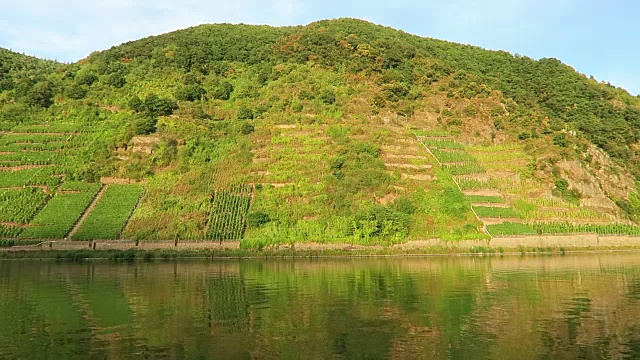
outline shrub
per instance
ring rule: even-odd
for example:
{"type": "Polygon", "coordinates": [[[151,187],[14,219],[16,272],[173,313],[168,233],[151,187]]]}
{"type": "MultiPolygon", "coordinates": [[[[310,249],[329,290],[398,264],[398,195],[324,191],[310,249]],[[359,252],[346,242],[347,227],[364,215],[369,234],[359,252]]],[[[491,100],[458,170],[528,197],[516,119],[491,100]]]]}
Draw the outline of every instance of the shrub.
{"type": "Polygon", "coordinates": [[[334,93],[330,90],[326,89],[322,91],[320,95],[320,100],[325,104],[329,104],[327,105],[334,104],[336,100],[334,93]]]}
{"type": "Polygon", "coordinates": [[[242,124],[240,131],[243,135],[247,135],[252,133],[255,131],[255,127],[251,124],[246,122],[242,124]]]}
{"type": "Polygon", "coordinates": [[[248,214],[247,218],[247,222],[250,227],[259,227],[271,221],[269,215],[263,212],[258,211],[256,212],[252,212],[248,214]]]}
{"type": "Polygon", "coordinates": [[[238,109],[237,114],[237,118],[243,120],[249,120],[254,118],[254,114],[252,110],[244,106],[242,106],[238,109]]]}

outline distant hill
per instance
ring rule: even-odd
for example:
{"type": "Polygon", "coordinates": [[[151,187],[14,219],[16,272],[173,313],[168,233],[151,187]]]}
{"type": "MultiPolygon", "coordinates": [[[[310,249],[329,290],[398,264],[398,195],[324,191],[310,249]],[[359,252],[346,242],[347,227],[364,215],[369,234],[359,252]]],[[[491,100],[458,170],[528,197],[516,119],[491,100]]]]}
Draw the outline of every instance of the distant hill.
{"type": "Polygon", "coordinates": [[[438,238],[454,241],[504,235],[547,233],[584,233],[639,234],[640,207],[636,181],[640,173],[640,99],[619,88],[590,79],[555,59],[539,60],[417,36],[355,19],[336,19],[293,27],[230,25],[203,25],[119,45],[73,64],[44,61],[0,49],[0,171],[0,236],[27,240],[37,238],[242,241],[243,246],[258,247],[303,241],[387,244],[419,239],[438,238]]]}

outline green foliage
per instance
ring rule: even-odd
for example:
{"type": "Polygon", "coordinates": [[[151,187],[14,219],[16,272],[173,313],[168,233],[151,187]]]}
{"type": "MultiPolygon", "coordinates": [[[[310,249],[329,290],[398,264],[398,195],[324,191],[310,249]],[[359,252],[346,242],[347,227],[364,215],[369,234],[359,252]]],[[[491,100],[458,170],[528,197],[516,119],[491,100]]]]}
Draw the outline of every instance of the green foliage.
{"type": "Polygon", "coordinates": [[[48,195],[39,188],[25,188],[23,189],[0,190],[0,222],[11,223],[27,224],[40,207],[46,202],[48,195]]]}
{"type": "Polygon", "coordinates": [[[66,189],[87,189],[76,193],[57,193],[38,214],[30,223],[34,227],[29,227],[22,232],[21,238],[46,239],[63,239],[71,230],[91,201],[99,189],[99,184],[83,184],[78,186],[67,186],[66,189]]]}
{"type": "Polygon", "coordinates": [[[186,85],[176,90],[175,95],[175,99],[183,101],[194,101],[202,99],[206,92],[202,86],[198,84],[192,84],[190,85],[186,85]]]}
{"type": "Polygon", "coordinates": [[[87,93],[86,89],[79,85],[73,85],[67,88],[66,87],[65,94],[66,96],[72,99],[81,99],[85,97],[87,93]]]}
{"type": "Polygon", "coordinates": [[[152,117],[159,116],[167,116],[172,114],[174,110],[178,108],[177,104],[173,100],[165,98],[161,98],[155,94],[150,94],[143,101],[139,110],[152,117]]]}
{"type": "Polygon", "coordinates": [[[90,71],[82,71],[75,76],[75,80],[77,84],[90,86],[95,82],[98,80],[98,76],[94,73],[90,71]]]}
{"type": "Polygon", "coordinates": [[[334,104],[336,100],[335,95],[332,90],[325,89],[320,93],[319,97],[321,101],[325,104],[334,104]]]}
{"type": "Polygon", "coordinates": [[[138,116],[132,121],[131,125],[136,135],[147,135],[155,132],[156,130],[157,118],[149,116],[138,116]]]}
{"type": "Polygon", "coordinates": [[[113,73],[109,75],[108,75],[106,79],[105,80],[105,84],[116,88],[121,88],[125,86],[126,84],[126,79],[123,74],[119,73],[113,73]]]}
{"type": "Polygon", "coordinates": [[[523,235],[546,234],[588,234],[611,235],[625,235],[640,236],[640,226],[632,225],[615,224],[605,225],[598,225],[588,224],[580,225],[561,223],[548,223],[532,224],[510,223],[502,223],[504,224],[487,225],[487,230],[493,235],[523,235]]]}
{"type": "Polygon", "coordinates": [[[244,106],[242,106],[238,109],[237,114],[237,118],[241,120],[250,120],[254,118],[254,111],[244,106]]]}
{"type": "Polygon", "coordinates": [[[214,99],[223,100],[229,100],[230,97],[234,90],[234,88],[232,84],[226,81],[222,81],[219,85],[215,87],[211,94],[211,95],[214,99]]]}
{"type": "Polygon", "coordinates": [[[81,225],[77,233],[73,236],[72,240],[113,240],[117,239],[126,224],[138,201],[142,191],[142,187],[138,185],[130,185],[110,184],[104,192],[97,205],[81,225]]]}
{"type": "Polygon", "coordinates": [[[574,204],[578,205],[580,202],[580,195],[576,190],[570,189],[567,180],[563,179],[564,178],[560,178],[555,180],[555,194],[561,197],[568,202],[574,204]]]}
{"type": "Polygon", "coordinates": [[[240,132],[244,135],[248,135],[254,132],[255,131],[255,127],[251,124],[247,122],[244,122],[241,126],[240,132]]]}
{"type": "Polygon", "coordinates": [[[564,133],[562,133],[555,135],[553,138],[553,144],[562,147],[567,147],[567,142],[566,137],[564,133]]]}
{"type": "Polygon", "coordinates": [[[263,212],[259,211],[255,212],[250,212],[247,216],[247,222],[248,226],[253,227],[259,227],[271,221],[269,215],[263,212]]]}
{"type": "Polygon", "coordinates": [[[411,219],[409,214],[397,210],[391,207],[383,206],[374,206],[365,212],[361,212],[356,215],[352,225],[352,232],[354,240],[368,242],[373,238],[392,239],[397,241],[406,238],[410,232],[411,219]]]}
{"type": "MultiPolygon", "coordinates": [[[[248,220],[248,214],[251,196],[251,188],[247,186],[241,185],[233,187],[230,191],[218,191],[213,194],[212,199],[211,213],[207,231],[207,239],[220,241],[231,240],[239,240],[243,238],[248,220]]],[[[253,220],[255,220],[255,214],[253,220]]]]}
{"type": "MultiPolygon", "coordinates": [[[[464,197],[453,184],[450,176],[484,173],[502,167],[521,170],[522,150],[508,147],[511,139],[519,138],[533,153],[560,151],[563,158],[574,159],[590,141],[605,150],[615,162],[636,175],[640,174],[636,144],[640,136],[640,101],[621,90],[591,81],[554,59],[535,60],[468,46],[422,38],[357,20],[342,19],[281,28],[236,25],[205,25],[127,43],[93,55],[76,64],[58,64],[0,50],[0,166],[51,165],[43,168],[1,172],[0,186],[48,185],[53,190],[61,177],[98,181],[102,175],[164,182],[144,198],[146,206],[135,215],[136,227],[126,234],[132,238],[241,239],[252,212],[267,213],[272,221],[249,229],[251,240],[265,243],[300,239],[334,241],[350,238],[363,243],[377,243],[404,238],[438,237],[455,240],[483,237],[469,203],[503,203],[496,197],[464,197]],[[431,182],[412,178],[418,169],[391,170],[384,166],[390,155],[411,154],[416,150],[395,142],[406,119],[422,112],[437,114],[433,129],[413,131],[445,166],[422,171],[438,180],[431,182]],[[229,184],[251,183],[264,188],[250,212],[244,214],[245,194],[236,198],[229,184]],[[161,142],[149,145],[152,155],[124,149],[134,135],[157,133],[161,142]],[[476,123],[468,120],[491,117],[495,127],[471,140],[476,123]],[[376,200],[391,193],[401,188],[403,196],[387,206],[375,206],[376,200]],[[225,193],[240,206],[210,202],[211,192],[225,193]],[[501,143],[493,146],[464,145],[453,138],[469,143],[501,143]],[[274,128],[274,124],[296,124],[295,128],[274,128]],[[444,128],[461,125],[452,133],[444,128]]],[[[524,181],[515,184],[495,177],[485,181],[457,178],[462,189],[495,189],[523,192],[544,168],[530,168],[524,181]]],[[[558,182],[555,194],[578,205],[579,194],[558,182]]],[[[638,218],[633,198],[617,200],[630,219],[638,218]]],[[[523,217],[538,211],[517,206],[523,217]]],[[[405,158],[409,165],[423,160],[405,158]]],[[[14,235],[21,230],[1,230],[14,235]]]]}
{"type": "Polygon", "coordinates": [[[36,106],[44,108],[50,107],[53,103],[53,90],[51,85],[47,82],[38,82],[30,88],[27,93],[25,99],[25,103],[31,106],[36,106]]]}

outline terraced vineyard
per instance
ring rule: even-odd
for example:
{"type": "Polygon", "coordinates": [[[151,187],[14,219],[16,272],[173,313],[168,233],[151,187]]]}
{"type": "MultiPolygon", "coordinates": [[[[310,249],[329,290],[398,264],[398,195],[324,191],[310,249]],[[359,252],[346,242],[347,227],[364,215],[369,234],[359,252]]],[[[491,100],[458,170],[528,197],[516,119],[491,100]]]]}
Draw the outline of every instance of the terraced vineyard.
{"type": "Polygon", "coordinates": [[[527,174],[527,166],[533,161],[519,145],[467,146],[454,140],[453,135],[441,134],[437,136],[419,136],[422,142],[442,165],[444,169],[452,175],[457,185],[471,203],[474,213],[484,223],[486,231],[493,236],[592,233],[614,235],[640,235],[640,226],[613,222],[606,214],[590,209],[586,209],[557,197],[534,195],[548,193],[541,183],[520,174],[527,174]]]}
{"type": "Polygon", "coordinates": [[[72,240],[115,240],[119,239],[120,235],[131,215],[142,193],[142,186],[135,184],[109,184],[97,203],[94,209],[90,209],[89,215],[80,225],[76,233],[71,235],[72,240]]]}
{"type": "Polygon", "coordinates": [[[71,231],[73,227],[80,218],[100,188],[100,184],[68,183],[63,185],[46,205],[30,223],[30,227],[25,229],[19,237],[26,239],[62,239],[71,231]]]}
{"type": "MultiPolygon", "coordinates": [[[[85,123],[40,123],[35,120],[30,123],[6,126],[0,134],[0,237],[25,240],[34,239],[62,239],[68,236],[96,195],[102,184],[96,183],[84,183],[65,180],[64,174],[85,165],[77,162],[78,152],[90,142],[93,130],[85,123]]],[[[115,238],[128,218],[140,194],[140,186],[134,186],[132,191],[119,192],[115,185],[107,199],[106,205],[99,207],[97,215],[90,217],[89,228],[92,221],[105,222],[105,227],[97,226],[101,231],[96,232],[96,236],[108,235],[115,238]],[[121,204],[117,199],[122,192],[124,197],[120,208],[112,204],[121,204]],[[106,207],[114,207],[112,211],[102,210],[106,207]],[[128,200],[133,196],[133,205],[128,200]],[[96,216],[105,218],[97,220],[96,216]],[[114,211],[119,214],[113,216],[114,211]],[[100,210],[106,213],[101,215],[100,210]]],[[[95,238],[89,232],[95,231],[86,227],[80,233],[80,237],[95,238]]],[[[107,128],[112,125],[106,122],[100,125],[107,128]]]]}

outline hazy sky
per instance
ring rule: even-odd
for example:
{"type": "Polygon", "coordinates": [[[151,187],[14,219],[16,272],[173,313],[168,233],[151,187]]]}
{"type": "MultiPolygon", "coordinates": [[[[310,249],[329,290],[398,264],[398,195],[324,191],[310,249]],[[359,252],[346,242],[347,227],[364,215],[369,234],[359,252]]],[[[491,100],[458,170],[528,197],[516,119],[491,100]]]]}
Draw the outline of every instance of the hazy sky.
{"type": "Polygon", "coordinates": [[[628,89],[632,94],[640,94],[640,46],[637,39],[640,34],[640,3],[628,0],[443,0],[439,1],[419,0],[356,0],[352,1],[324,0],[111,0],[0,0],[0,46],[33,55],[68,62],[79,60],[95,50],[103,50],[123,42],[204,23],[241,23],[279,25],[305,24],[316,20],[339,17],[356,17],[403,30],[414,34],[481,46],[485,48],[505,50],[534,58],[555,57],[572,66],[580,72],[628,89]]]}

